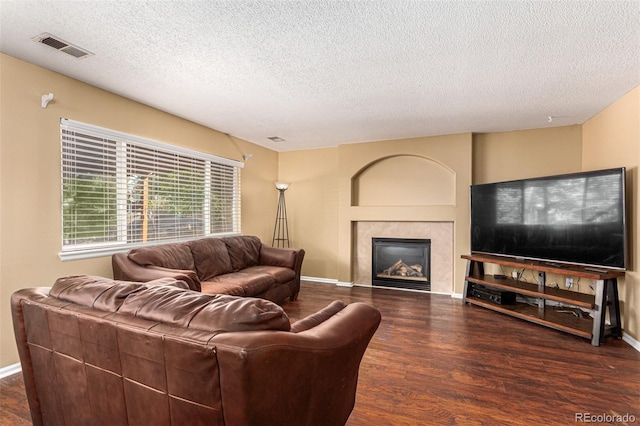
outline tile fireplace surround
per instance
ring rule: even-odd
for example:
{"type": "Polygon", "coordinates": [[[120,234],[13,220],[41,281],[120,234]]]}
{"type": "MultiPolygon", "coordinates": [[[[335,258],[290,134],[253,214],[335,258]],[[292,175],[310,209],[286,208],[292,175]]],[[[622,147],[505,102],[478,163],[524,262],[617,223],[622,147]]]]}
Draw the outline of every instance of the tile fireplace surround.
{"type": "Polygon", "coordinates": [[[354,246],[353,279],[354,283],[360,285],[371,286],[372,280],[372,237],[393,238],[419,238],[431,240],[431,292],[452,294],[453,290],[453,222],[391,222],[359,221],[354,224],[354,246]]]}

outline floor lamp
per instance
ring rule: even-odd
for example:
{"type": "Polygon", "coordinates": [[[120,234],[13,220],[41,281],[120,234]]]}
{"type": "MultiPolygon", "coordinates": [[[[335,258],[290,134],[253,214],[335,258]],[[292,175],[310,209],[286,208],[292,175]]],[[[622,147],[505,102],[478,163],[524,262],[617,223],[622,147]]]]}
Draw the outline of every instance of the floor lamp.
{"type": "Polygon", "coordinates": [[[275,224],[272,242],[272,247],[281,247],[290,247],[289,242],[289,237],[285,198],[284,192],[289,188],[289,183],[281,182],[275,182],[275,185],[279,192],[279,197],[275,224]]]}

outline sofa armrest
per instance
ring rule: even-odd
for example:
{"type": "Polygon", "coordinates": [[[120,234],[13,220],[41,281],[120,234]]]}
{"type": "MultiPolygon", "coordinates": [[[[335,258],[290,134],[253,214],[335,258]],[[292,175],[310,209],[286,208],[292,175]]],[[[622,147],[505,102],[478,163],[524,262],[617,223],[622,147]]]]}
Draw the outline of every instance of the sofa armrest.
{"type": "Polygon", "coordinates": [[[305,249],[283,248],[275,248],[262,244],[260,249],[259,258],[259,264],[262,265],[286,267],[295,271],[295,281],[292,295],[290,299],[291,301],[295,301],[300,288],[301,268],[305,253],[305,249]]]}
{"type": "Polygon", "coordinates": [[[343,309],[347,306],[341,301],[333,301],[333,302],[321,310],[298,321],[297,321],[291,325],[291,332],[296,333],[308,330],[322,323],[343,309]]]}
{"type": "Polygon", "coordinates": [[[371,306],[361,303],[353,303],[341,309],[315,326],[297,333],[274,331],[262,331],[218,334],[210,342],[215,345],[220,371],[220,383],[225,419],[233,419],[236,424],[261,424],[263,419],[269,419],[273,424],[284,425],[317,424],[345,424],[354,406],[359,368],[363,355],[381,320],[380,312],[371,306]]]}
{"type": "Polygon", "coordinates": [[[112,256],[112,264],[114,279],[119,280],[142,282],[146,282],[163,278],[172,278],[178,280],[183,281],[188,285],[189,289],[200,292],[201,290],[201,283],[195,272],[190,270],[180,270],[165,268],[157,266],[141,266],[129,259],[127,253],[117,253],[112,256]]]}
{"type": "Polygon", "coordinates": [[[42,300],[49,296],[50,287],[39,287],[19,290],[11,295],[11,310],[13,323],[14,333],[22,369],[22,374],[31,417],[32,424],[36,425],[40,425],[44,424],[42,415],[40,399],[38,395],[38,388],[36,385],[36,377],[33,366],[30,348],[28,341],[25,320],[24,305],[29,304],[31,300],[42,300]]]}
{"type": "Polygon", "coordinates": [[[259,264],[263,265],[284,267],[292,269],[295,269],[297,257],[301,249],[279,248],[272,247],[262,244],[260,249],[259,258],[259,264]]]}

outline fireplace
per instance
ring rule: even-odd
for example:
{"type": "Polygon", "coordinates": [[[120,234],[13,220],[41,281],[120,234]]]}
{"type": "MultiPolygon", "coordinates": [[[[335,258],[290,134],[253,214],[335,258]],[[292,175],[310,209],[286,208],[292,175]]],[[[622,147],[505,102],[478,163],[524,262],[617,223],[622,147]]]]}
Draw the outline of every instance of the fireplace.
{"type": "Polygon", "coordinates": [[[392,238],[372,238],[372,286],[391,287],[431,291],[430,270],[430,259],[431,239],[392,238]]]}

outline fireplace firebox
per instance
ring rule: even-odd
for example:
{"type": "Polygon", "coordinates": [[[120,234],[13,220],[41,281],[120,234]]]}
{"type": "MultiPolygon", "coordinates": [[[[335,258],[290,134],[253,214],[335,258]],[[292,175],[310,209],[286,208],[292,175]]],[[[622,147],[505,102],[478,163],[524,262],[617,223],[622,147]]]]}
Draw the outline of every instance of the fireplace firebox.
{"type": "Polygon", "coordinates": [[[431,291],[430,270],[430,258],[431,240],[427,239],[392,238],[372,238],[372,286],[391,287],[431,291]]]}

